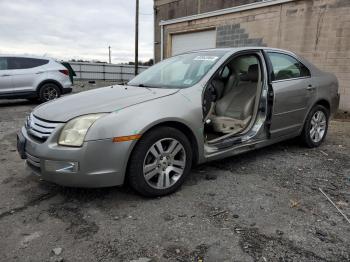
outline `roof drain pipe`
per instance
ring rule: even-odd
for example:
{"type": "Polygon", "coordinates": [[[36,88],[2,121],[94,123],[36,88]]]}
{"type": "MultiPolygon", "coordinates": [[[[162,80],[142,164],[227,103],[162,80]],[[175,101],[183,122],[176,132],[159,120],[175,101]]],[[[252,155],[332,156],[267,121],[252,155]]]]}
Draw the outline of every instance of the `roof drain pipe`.
{"type": "Polygon", "coordinates": [[[165,26],[161,25],[161,47],[160,54],[161,52],[160,57],[161,62],[163,59],[164,45],[163,47],[164,43],[164,39],[163,41],[164,35],[164,27],[165,26]]]}

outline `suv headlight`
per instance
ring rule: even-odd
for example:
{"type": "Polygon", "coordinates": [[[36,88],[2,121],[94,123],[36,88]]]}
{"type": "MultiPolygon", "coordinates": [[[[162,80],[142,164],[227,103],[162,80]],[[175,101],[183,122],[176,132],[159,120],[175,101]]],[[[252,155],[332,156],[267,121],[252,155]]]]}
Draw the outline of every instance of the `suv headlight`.
{"type": "Polygon", "coordinates": [[[71,120],[67,123],[65,125],[61,132],[59,137],[58,144],[68,146],[81,146],[83,143],[88,130],[96,120],[107,114],[103,113],[101,114],[93,114],[77,117],[71,120]]]}

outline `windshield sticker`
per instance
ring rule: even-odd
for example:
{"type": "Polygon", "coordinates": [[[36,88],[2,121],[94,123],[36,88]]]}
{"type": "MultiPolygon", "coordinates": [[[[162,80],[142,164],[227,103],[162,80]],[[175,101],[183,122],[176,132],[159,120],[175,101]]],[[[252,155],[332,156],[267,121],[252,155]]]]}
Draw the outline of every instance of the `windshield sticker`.
{"type": "Polygon", "coordinates": [[[214,56],[198,56],[194,58],[194,60],[199,61],[214,61],[218,59],[220,57],[214,56]]]}

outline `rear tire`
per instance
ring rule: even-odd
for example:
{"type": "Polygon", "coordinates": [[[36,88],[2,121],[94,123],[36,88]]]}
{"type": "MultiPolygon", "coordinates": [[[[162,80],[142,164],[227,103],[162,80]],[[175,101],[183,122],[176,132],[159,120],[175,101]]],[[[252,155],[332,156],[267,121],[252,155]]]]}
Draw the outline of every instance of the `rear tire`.
{"type": "Polygon", "coordinates": [[[320,146],[324,140],[327,134],[329,121],[329,116],[330,114],[328,109],[321,105],[315,105],[309,113],[306,119],[303,130],[301,136],[302,141],[307,147],[312,148],[320,146]]]}
{"type": "Polygon", "coordinates": [[[190,171],[192,162],[192,152],[191,145],[187,137],[180,131],[174,128],[168,127],[160,127],[145,134],[137,144],[130,158],[128,168],[128,181],[131,187],[140,194],[144,196],[151,197],[161,196],[173,193],[182,185],[190,171]]]}
{"type": "Polygon", "coordinates": [[[39,91],[39,100],[42,102],[46,102],[59,98],[61,95],[61,91],[59,87],[55,84],[51,83],[47,83],[42,86],[39,91]]]}

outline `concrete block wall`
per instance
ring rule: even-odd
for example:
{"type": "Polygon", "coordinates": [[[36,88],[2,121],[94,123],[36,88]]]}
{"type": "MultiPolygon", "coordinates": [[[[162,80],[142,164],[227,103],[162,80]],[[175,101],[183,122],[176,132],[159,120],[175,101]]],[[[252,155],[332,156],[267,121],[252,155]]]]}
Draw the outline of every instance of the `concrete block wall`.
{"type": "Polygon", "coordinates": [[[267,44],[263,43],[263,38],[251,38],[245,29],[240,27],[240,24],[233,24],[231,25],[222,25],[217,27],[217,33],[216,46],[219,47],[231,47],[254,46],[267,46],[267,44]]]}
{"type": "Polygon", "coordinates": [[[286,49],[293,51],[299,54],[317,65],[320,69],[334,73],[339,80],[341,97],[340,108],[344,110],[350,110],[350,0],[297,0],[292,2],[223,15],[208,18],[193,20],[165,26],[164,31],[164,53],[165,57],[170,56],[171,52],[171,38],[172,34],[177,33],[210,29],[216,28],[217,32],[217,37],[216,41],[217,47],[262,46],[267,46],[286,49]]]}

